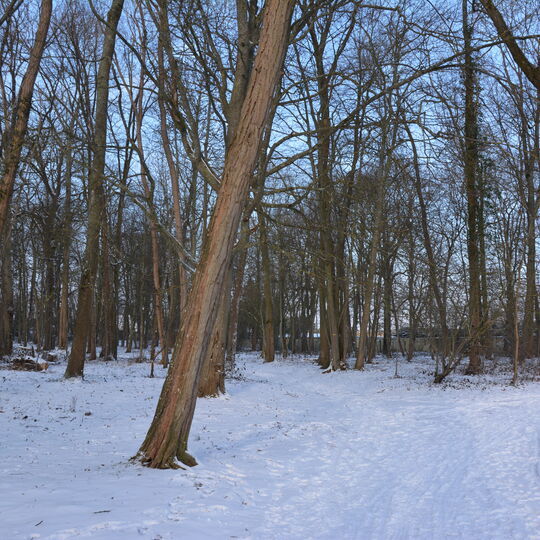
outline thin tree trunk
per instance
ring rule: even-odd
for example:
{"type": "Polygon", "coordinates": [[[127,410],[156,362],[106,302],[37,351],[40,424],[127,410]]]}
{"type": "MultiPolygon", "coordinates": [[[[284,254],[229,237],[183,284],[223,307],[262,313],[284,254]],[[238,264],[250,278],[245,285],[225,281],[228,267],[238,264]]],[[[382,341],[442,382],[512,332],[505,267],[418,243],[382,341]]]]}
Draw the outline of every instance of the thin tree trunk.
{"type": "Polygon", "coordinates": [[[447,313],[445,296],[441,287],[437,270],[438,266],[436,260],[430,233],[429,226],[426,201],[423,193],[418,154],[415,142],[409,128],[405,123],[405,128],[409,137],[413,154],[414,178],[415,189],[419,204],[420,212],[420,219],[422,231],[422,238],[427,257],[430,284],[438,311],[439,322],[441,329],[441,341],[440,352],[445,359],[449,352],[449,332],[447,320],[447,313]]]}
{"type": "Polygon", "coordinates": [[[235,356],[237,347],[238,329],[238,323],[239,309],[243,286],[243,282],[248,250],[247,244],[249,237],[249,225],[247,220],[244,220],[241,226],[241,231],[239,243],[240,252],[238,258],[238,262],[234,279],[234,288],[231,303],[231,312],[228,331],[227,347],[226,362],[225,360],[226,371],[232,370],[235,363],[235,356]]]}
{"type": "Polygon", "coordinates": [[[70,254],[72,230],[71,225],[72,221],[71,208],[71,185],[72,163],[73,163],[71,146],[70,145],[67,161],[66,184],[64,210],[63,245],[62,265],[61,286],[61,294],[59,320],[59,348],[67,350],[68,345],[69,301],[70,254]]]}
{"type": "MultiPolygon", "coordinates": [[[[12,329],[13,315],[13,288],[11,269],[11,224],[8,220],[4,241],[0,245],[0,356],[11,354],[13,349],[13,333],[12,329]]],[[[35,282],[35,259],[34,257],[33,268],[33,282],[35,282]]]]}
{"type": "MultiPolygon", "coordinates": [[[[158,224],[153,201],[153,187],[151,190],[148,179],[143,167],[141,174],[141,179],[149,207],[150,232],[151,246],[152,274],[154,293],[154,302],[156,314],[156,320],[162,359],[161,363],[163,367],[168,367],[168,346],[167,337],[165,329],[165,318],[163,308],[163,294],[162,290],[159,264],[160,260],[158,236],[158,224]]],[[[141,82],[140,93],[137,102],[137,143],[139,147],[139,154],[144,162],[143,142],[142,135],[143,106],[142,99],[142,80],[141,82]]]]}
{"type": "Polygon", "coordinates": [[[274,324],[273,305],[271,281],[272,273],[269,252],[267,231],[265,219],[261,212],[258,212],[259,217],[260,235],[260,247],[262,263],[263,285],[263,307],[262,314],[263,344],[263,357],[265,363],[273,362],[275,355],[275,339],[274,324]]]}
{"type": "Polygon", "coordinates": [[[392,358],[392,346],[391,323],[392,299],[392,284],[393,264],[390,259],[390,255],[386,255],[386,259],[383,264],[383,278],[384,280],[383,291],[383,354],[388,358],[392,358]]]}
{"type": "Polygon", "coordinates": [[[362,370],[370,357],[368,341],[368,326],[371,310],[371,306],[374,292],[377,255],[379,251],[379,244],[384,222],[384,189],[386,174],[383,172],[377,180],[378,184],[373,233],[368,262],[368,269],[365,284],[364,300],[361,312],[359,341],[355,365],[355,369],[362,370]]]}
{"type": "MultiPolygon", "coordinates": [[[[179,177],[170,142],[167,125],[167,114],[165,106],[165,87],[167,74],[165,70],[164,59],[164,33],[168,31],[166,5],[160,5],[160,40],[158,52],[158,79],[160,95],[158,101],[160,116],[160,133],[163,147],[169,171],[171,182],[173,201],[173,211],[175,227],[175,237],[180,247],[184,245],[184,222],[181,215],[180,206],[180,198],[179,177]]],[[[179,257],[178,272],[178,289],[180,316],[181,320],[187,302],[188,290],[187,276],[183,265],[179,257]]]]}
{"type": "Polygon", "coordinates": [[[114,347],[116,336],[115,325],[116,327],[116,311],[114,303],[115,299],[110,258],[110,228],[106,217],[102,226],[102,265],[103,277],[102,296],[103,324],[102,347],[100,356],[105,360],[110,360],[115,358],[114,347]]]}

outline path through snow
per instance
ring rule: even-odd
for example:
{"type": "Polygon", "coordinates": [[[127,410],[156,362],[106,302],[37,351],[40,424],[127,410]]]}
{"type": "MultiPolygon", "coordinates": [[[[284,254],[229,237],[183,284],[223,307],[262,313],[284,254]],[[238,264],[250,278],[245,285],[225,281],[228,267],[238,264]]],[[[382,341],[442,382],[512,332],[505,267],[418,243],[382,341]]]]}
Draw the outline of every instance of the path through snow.
{"type": "Polygon", "coordinates": [[[62,381],[63,365],[52,366],[47,373],[0,371],[0,540],[30,539],[157,540],[246,538],[263,539],[540,539],[540,382],[514,388],[487,376],[473,381],[457,375],[449,386],[431,386],[426,364],[421,359],[403,367],[402,379],[393,378],[393,366],[381,361],[361,373],[352,371],[324,375],[310,362],[299,359],[263,365],[255,355],[239,357],[244,379],[229,382],[227,397],[199,400],[189,448],[201,465],[187,471],[156,471],[129,464],[149,425],[163,378],[147,379],[147,365],[125,363],[88,363],[85,382],[62,381]]]}

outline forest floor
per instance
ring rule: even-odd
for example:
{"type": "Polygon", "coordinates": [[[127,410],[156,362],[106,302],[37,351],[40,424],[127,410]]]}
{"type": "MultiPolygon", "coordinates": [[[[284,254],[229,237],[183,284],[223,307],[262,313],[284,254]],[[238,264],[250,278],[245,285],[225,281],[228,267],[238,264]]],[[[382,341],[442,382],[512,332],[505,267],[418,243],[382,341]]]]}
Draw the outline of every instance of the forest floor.
{"type": "Polygon", "coordinates": [[[191,470],[151,470],[129,462],[143,439],[153,415],[165,372],[158,366],[156,378],[148,378],[149,366],[128,361],[87,363],[85,381],[63,381],[64,363],[53,365],[45,372],[0,371],[0,540],[34,539],[165,540],[246,538],[273,539],[540,539],[540,382],[537,377],[516,387],[508,386],[509,374],[500,367],[476,378],[455,374],[443,385],[432,385],[432,361],[423,357],[399,364],[399,378],[394,377],[394,362],[379,358],[363,372],[347,371],[323,375],[311,359],[295,358],[264,365],[257,355],[239,355],[237,377],[227,382],[227,396],[198,401],[189,448],[200,464],[191,470]]]}

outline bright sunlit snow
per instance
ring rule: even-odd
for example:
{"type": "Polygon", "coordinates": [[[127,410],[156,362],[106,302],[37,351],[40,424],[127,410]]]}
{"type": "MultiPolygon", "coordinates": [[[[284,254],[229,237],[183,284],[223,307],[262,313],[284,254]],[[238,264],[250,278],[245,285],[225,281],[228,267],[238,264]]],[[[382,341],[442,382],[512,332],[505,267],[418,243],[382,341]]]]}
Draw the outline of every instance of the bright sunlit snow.
{"type": "Polygon", "coordinates": [[[158,377],[150,380],[148,364],[88,362],[85,382],[62,380],[65,364],[52,365],[45,374],[0,370],[0,539],[39,539],[161,540],[249,538],[260,539],[540,539],[540,382],[529,382],[516,388],[508,386],[508,374],[469,378],[455,374],[442,386],[431,385],[432,364],[426,358],[400,364],[400,378],[394,378],[394,363],[382,359],[362,372],[349,371],[323,375],[311,361],[299,359],[263,364],[257,355],[243,355],[238,358],[240,377],[227,381],[228,396],[198,401],[189,449],[200,465],[190,470],[151,470],[129,463],[149,427],[165,372],[158,367],[158,377]]]}

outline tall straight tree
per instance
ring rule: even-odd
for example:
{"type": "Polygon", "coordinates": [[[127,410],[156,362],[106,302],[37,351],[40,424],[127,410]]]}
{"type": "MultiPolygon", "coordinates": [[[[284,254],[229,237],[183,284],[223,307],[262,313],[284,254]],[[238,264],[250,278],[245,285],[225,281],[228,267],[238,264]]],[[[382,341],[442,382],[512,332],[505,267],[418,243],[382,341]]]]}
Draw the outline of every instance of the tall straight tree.
{"type": "Polygon", "coordinates": [[[192,467],[196,462],[187,452],[187,443],[194,412],[201,370],[216,320],[218,306],[225,284],[240,220],[247,199],[261,139],[272,103],[272,99],[281,77],[281,69],[287,46],[290,22],[295,0],[267,0],[264,10],[264,18],[259,45],[237,129],[226,154],[222,182],[189,298],[185,319],[172,358],[172,364],[164,384],[153,421],[138,456],[142,463],[153,468],[176,468],[178,460],[192,467]]]}
{"type": "Polygon", "coordinates": [[[123,8],[124,0],[113,0],[108,14],[104,35],[103,50],[96,81],[96,103],[93,142],[93,156],[89,172],[88,183],[89,200],[88,205],[88,222],[86,244],[78,296],[77,310],[74,331],[73,343],[65,374],[65,378],[76,377],[82,377],[84,368],[85,350],[90,327],[92,303],[98,264],[99,248],[99,238],[102,220],[104,216],[104,200],[103,179],[105,164],[107,129],[107,114],[109,98],[109,79],[116,38],[116,30],[123,8]]]}
{"type": "Polygon", "coordinates": [[[481,370],[480,348],[481,326],[481,292],[480,269],[479,234],[479,191],[477,175],[478,161],[478,106],[476,84],[476,73],[472,51],[472,26],[469,20],[468,9],[468,0],[463,0],[463,19],[464,59],[463,74],[465,98],[464,149],[464,177],[467,202],[467,248],[469,267],[469,318],[470,334],[469,363],[467,369],[467,374],[478,374],[481,370]]]}

